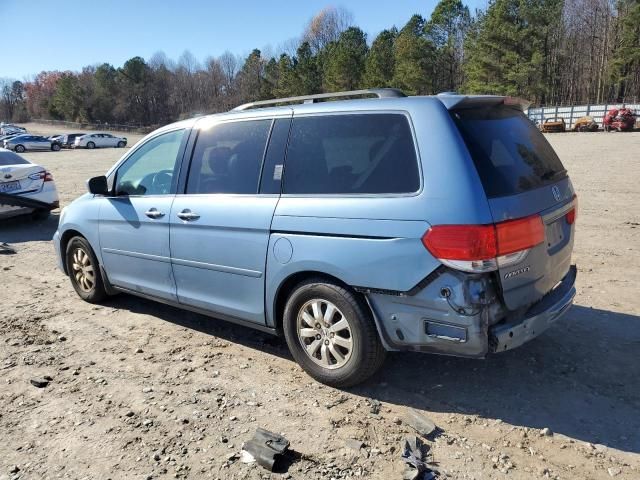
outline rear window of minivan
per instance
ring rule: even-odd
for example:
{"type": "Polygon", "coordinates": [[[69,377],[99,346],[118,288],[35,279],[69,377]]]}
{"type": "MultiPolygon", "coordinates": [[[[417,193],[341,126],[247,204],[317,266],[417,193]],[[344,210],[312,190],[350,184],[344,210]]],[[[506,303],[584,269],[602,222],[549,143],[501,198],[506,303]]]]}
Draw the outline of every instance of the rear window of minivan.
{"type": "Polygon", "coordinates": [[[291,130],[284,171],[283,194],[394,194],[413,193],[419,190],[420,182],[418,163],[413,138],[407,117],[402,114],[345,114],[319,115],[294,118],[291,130]]]}
{"type": "Polygon", "coordinates": [[[487,197],[492,198],[513,195],[537,188],[558,181],[566,176],[566,171],[556,153],[535,125],[519,110],[505,106],[489,106],[453,111],[452,116],[464,140],[478,172],[487,197]]]}

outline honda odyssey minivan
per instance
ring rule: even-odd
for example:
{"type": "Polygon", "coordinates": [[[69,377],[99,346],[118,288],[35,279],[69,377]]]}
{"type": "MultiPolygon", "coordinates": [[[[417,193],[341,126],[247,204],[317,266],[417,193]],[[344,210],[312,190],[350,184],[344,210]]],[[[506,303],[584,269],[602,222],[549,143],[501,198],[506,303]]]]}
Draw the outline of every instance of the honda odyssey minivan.
{"type": "Polygon", "coordinates": [[[397,90],[380,89],[253,102],[224,113],[181,121],[157,130],[136,144],[106,175],[88,180],[88,192],[63,210],[54,240],[60,265],[80,297],[89,302],[100,302],[107,296],[122,291],[285,337],[294,359],[315,379],[340,388],[362,382],[380,367],[387,351],[407,350],[479,358],[518,347],[542,333],[569,309],[575,294],[576,268],[571,263],[577,203],[572,184],[558,156],[532,122],[523,113],[523,102],[509,97],[448,94],[426,97],[407,97],[397,90]]]}

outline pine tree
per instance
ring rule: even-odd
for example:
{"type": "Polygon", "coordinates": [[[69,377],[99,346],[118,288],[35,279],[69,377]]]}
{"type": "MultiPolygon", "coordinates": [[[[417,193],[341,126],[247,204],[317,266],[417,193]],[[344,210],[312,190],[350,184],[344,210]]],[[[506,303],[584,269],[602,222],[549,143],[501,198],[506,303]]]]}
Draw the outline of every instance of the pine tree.
{"type": "Polygon", "coordinates": [[[534,101],[543,98],[548,87],[545,83],[544,73],[548,52],[546,44],[548,31],[561,17],[562,0],[495,0],[484,15],[480,17],[472,32],[467,36],[466,47],[468,58],[465,68],[466,81],[465,86],[470,93],[486,93],[519,96],[524,96],[534,101]]]}
{"type": "Polygon", "coordinates": [[[274,58],[271,58],[265,65],[260,90],[260,100],[271,99],[278,96],[276,92],[280,81],[278,64],[274,58]]]}
{"type": "Polygon", "coordinates": [[[294,85],[293,92],[297,95],[306,95],[318,93],[321,91],[322,80],[321,71],[319,67],[317,57],[313,55],[309,42],[303,42],[298,48],[296,54],[296,61],[294,71],[294,85]]]}
{"type": "Polygon", "coordinates": [[[363,81],[363,85],[368,88],[385,87],[392,87],[395,68],[394,45],[398,33],[395,28],[388,30],[383,30],[374,40],[365,61],[365,71],[363,81]]]}
{"type": "Polygon", "coordinates": [[[323,52],[324,62],[324,89],[329,92],[348,90],[353,90],[359,87],[361,82],[364,71],[364,64],[368,48],[366,42],[366,37],[363,31],[356,27],[351,27],[340,34],[337,42],[333,42],[328,45],[323,52]]]}
{"type": "Polygon", "coordinates": [[[84,93],[78,81],[78,77],[69,72],[62,75],[57,83],[55,92],[52,99],[52,113],[65,120],[72,121],[81,121],[86,120],[86,112],[82,110],[81,106],[84,93]]]}
{"type": "Polygon", "coordinates": [[[456,90],[462,82],[462,72],[463,46],[464,38],[470,22],[470,16],[468,8],[459,0],[441,0],[437,5],[425,27],[425,33],[427,40],[435,47],[435,90],[439,91],[450,90],[456,90]]]}
{"type": "Polygon", "coordinates": [[[629,95],[629,90],[633,91],[633,89],[629,89],[630,84],[635,86],[635,100],[640,93],[640,1],[636,0],[621,0],[618,5],[618,10],[620,17],[620,28],[619,41],[616,46],[610,66],[610,75],[617,88],[617,100],[623,103],[629,95]]]}
{"type": "Polygon", "coordinates": [[[241,96],[244,101],[251,101],[260,100],[262,94],[264,94],[263,88],[264,76],[264,62],[259,49],[254,49],[246,59],[238,75],[241,96]]]}
{"type": "Polygon", "coordinates": [[[288,54],[281,54],[280,58],[277,65],[278,75],[278,81],[274,93],[275,97],[280,98],[298,95],[299,94],[296,90],[297,85],[296,82],[295,68],[296,66],[294,61],[288,54]]]}
{"type": "Polygon", "coordinates": [[[393,79],[393,84],[408,94],[419,95],[433,93],[433,82],[431,76],[433,64],[433,48],[423,36],[424,20],[420,15],[414,15],[400,32],[395,41],[394,47],[395,59],[395,71],[393,79]]]}

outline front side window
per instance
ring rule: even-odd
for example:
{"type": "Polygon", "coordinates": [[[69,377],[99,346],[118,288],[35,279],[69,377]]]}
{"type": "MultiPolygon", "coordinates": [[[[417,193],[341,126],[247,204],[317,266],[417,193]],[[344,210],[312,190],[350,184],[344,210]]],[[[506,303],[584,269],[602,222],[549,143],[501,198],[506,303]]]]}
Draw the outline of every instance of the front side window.
{"type": "Polygon", "coordinates": [[[174,192],[177,179],[178,162],[177,158],[184,135],[185,130],[178,130],[154,137],[138,148],[125,162],[116,172],[115,195],[164,195],[174,192]]]}
{"type": "Polygon", "coordinates": [[[191,162],[187,185],[187,194],[257,194],[258,186],[265,148],[272,122],[271,119],[261,120],[241,121],[216,124],[209,128],[201,131],[196,142],[191,162]]]}
{"type": "Polygon", "coordinates": [[[415,147],[408,120],[404,114],[343,114],[302,117],[294,119],[291,130],[284,171],[284,193],[293,194],[397,194],[418,192],[420,185],[420,177],[415,147]]]}

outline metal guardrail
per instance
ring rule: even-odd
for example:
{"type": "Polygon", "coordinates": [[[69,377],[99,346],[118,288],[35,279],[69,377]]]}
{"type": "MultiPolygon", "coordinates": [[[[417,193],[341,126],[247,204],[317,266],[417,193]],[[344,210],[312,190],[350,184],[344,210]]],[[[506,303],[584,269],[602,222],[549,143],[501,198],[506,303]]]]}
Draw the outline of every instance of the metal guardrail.
{"type": "Polygon", "coordinates": [[[536,107],[527,109],[527,115],[533,121],[539,124],[543,123],[548,118],[562,118],[564,119],[568,129],[572,129],[578,118],[585,116],[591,116],[598,124],[601,127],[606,112],[613,108],[619,108],[626,107],[640,114],[640,104],[618,103],[609,103],[611,104],[587,105],[561,106],[536,107]]]}
{"type": "Polygon", "coordinates": [[[94,123],[74,122],[58,120],[44,119],[30,119],[31,122],[65,127],[70,129],[106,131],[113,131],[146,134],[158,128],[159,126],[130,125],[124,124],[94,123]]]}

